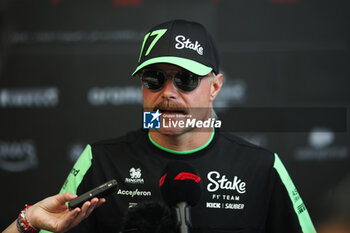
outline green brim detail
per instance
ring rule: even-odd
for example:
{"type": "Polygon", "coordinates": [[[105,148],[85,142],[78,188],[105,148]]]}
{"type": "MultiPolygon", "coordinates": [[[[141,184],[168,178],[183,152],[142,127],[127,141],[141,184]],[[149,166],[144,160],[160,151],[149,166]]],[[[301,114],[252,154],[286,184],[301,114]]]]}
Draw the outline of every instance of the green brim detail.
{"type": "Polygon", "coordinates": [[[185,58],[169,56],[165,56],[163,57],[159,57],[150,59],[140,64],[132,74],[132,76],[135,76],[138,71],[147,66],[152,64],[161,63],[167,63],[176,65],[181,67],[191,72],[200,76],[204,76],[208,74],[212,71],[212,68],[204,65],[198,62],[185,58]]]}

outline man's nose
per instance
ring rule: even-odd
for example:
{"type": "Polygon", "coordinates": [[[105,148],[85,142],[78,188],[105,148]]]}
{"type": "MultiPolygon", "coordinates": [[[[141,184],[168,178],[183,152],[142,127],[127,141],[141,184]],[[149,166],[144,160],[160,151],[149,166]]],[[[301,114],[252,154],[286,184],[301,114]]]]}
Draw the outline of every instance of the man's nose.
{"type": "Polygon", "coordinates": [[[176,98],[178,91],[173,82],[173,78],[172,77],[168,77],[164,86],[162,90],[162,97],[169,99],[174,98],[176,98]]]}

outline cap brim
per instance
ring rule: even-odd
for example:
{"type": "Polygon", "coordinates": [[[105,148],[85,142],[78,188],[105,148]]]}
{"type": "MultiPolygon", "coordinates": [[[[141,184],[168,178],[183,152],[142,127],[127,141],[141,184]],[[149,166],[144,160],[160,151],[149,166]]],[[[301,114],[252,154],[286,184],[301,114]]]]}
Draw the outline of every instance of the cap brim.
{"type": "Polygon", "coordinates": [[[159,63],[167,63],[179,66],[191,72],[200,76],[204,76],[208,74],[213,70],[212,68],[192,60],[184,58],[171,56],[166,56],[162,57],[159,57],[150,59],[144,62],[138,66],[132,74],[134,77],[137,73],[139,71],[143,68],[149,65],[159,63]]]}

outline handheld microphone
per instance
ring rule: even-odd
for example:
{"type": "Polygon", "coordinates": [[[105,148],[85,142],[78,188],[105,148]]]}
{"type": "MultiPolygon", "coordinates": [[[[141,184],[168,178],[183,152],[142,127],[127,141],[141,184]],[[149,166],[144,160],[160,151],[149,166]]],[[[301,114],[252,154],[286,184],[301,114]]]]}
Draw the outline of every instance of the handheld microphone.
{"type": "Polygon", "coordinates": [[[202,186],[201,179],[195,169],[190,165],[184,162],[176,161],[177,162],[172,162],[167,165],[163,172],[159,182],[161,193],[165,202],[170,206],[175,208],[178,221],[180,228],[181,233],[188,233],[191,226],[190,207],[195,205],[199,202],[201,194],[202,186]]]}

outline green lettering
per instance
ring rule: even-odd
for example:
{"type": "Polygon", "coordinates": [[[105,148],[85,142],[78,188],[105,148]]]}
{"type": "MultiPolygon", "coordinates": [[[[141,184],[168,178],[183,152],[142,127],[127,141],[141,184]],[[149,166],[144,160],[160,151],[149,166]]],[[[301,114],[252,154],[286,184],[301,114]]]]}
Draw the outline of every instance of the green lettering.
{"type": "Polygon", "coordinates": [[[161,29],[148,33],[145,35],[141,50],[139,58],[139,62],[141,59],[141,58],[143,51],[145,43],[150,36],[156,36],[151,43],[146,52],[145,55],[146,56],[150,53],[152,49],[161,37],[166,33],[167,29],[161,29]]]}

